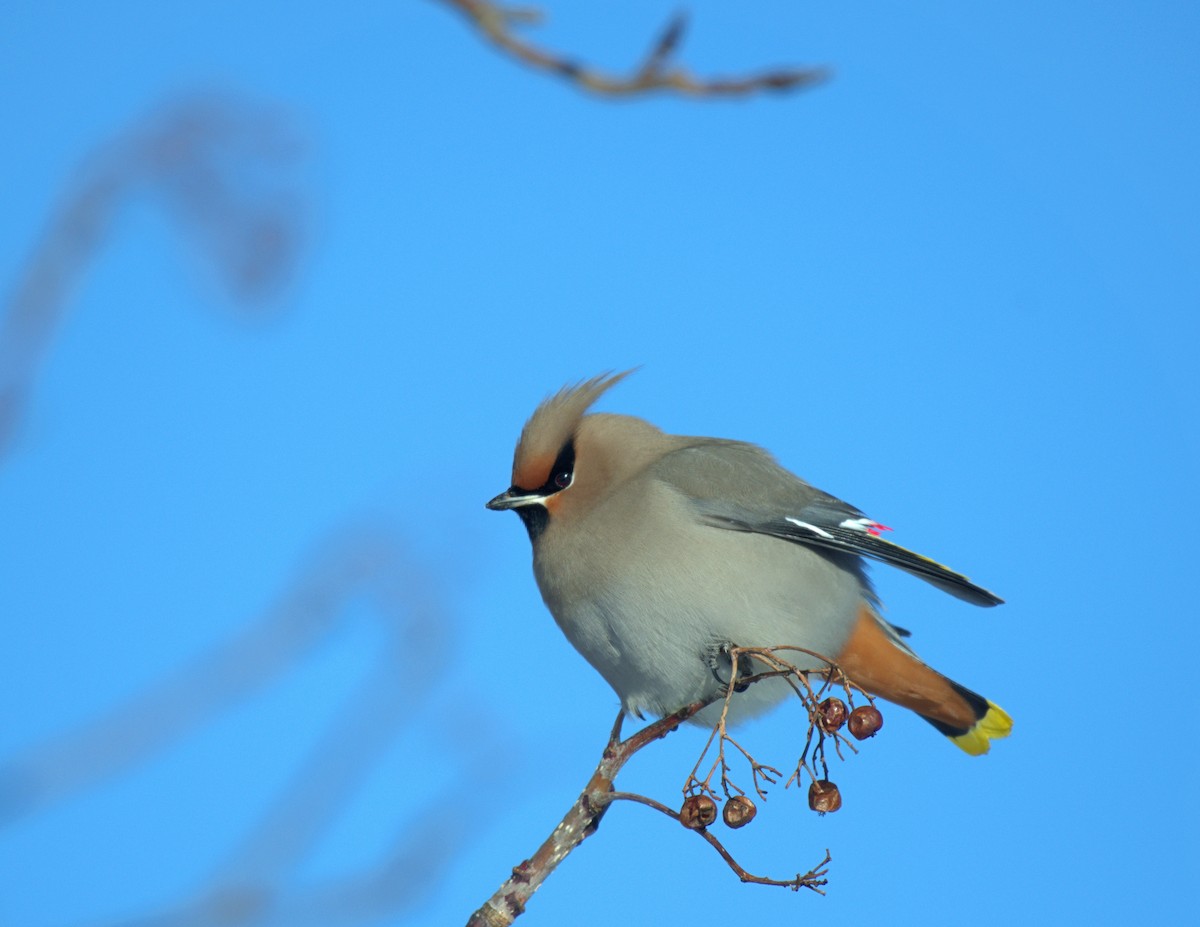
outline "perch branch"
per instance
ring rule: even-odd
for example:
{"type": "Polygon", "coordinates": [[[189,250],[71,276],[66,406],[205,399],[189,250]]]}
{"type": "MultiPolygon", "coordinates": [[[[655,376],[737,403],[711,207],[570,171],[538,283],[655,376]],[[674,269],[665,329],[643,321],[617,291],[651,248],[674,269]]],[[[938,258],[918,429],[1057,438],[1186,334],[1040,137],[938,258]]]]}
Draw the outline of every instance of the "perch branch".
{"type": "Polygon", "coordinates": [[[613,799],[613,782],[618,772],[633,755],[648,744],[669,734],[709,704],[712,699],[696,702],[645,727],[624,741],[619,740],[624,713],[619,714],[599,764],[578,799],[533,856],[513,868],[511,875],[484,905],[471,915],[467,927],[508,927],[524,910],[525,904],[542,883],[573,849],[594,832],[613,799]]]}
{"type": "Polygon", "coordinates": [[[495,46],[513,58],[534,69],[556,75],[585,90],[601,96],[626,97],[657,92],[671,92],[687,96],[706,98],[723,98],[747,96],[767,91],[786,91],[810,87],[827,79],[828,69],[820,67],[774,69],[751,75],[731,77],[701,78],[671,61],[681,42],[687,21],[685,14],[678,14],[669,21],[640,65],[628,76],[613,76],[539,47],[519,36],[515,28],[540,21],[541,11],[526,7],[507,7],[489,0],[442,0],[448,5],[457,9],[495,46]]]}
{"type": "MultiPolygon", "coordinates": [[[[720,798],[711,781],[719,768],[720,787],[728,801],[734,790],[742,802],[746,792],[731,781],[725,751],[727,744],[750,765],[755,789],[760,798],[767,798],[762,783],[776,783],[782,774],[774,767],[758,762],[745,747],[727,735],[727,724],[731,698],[751,684],[770,678],[784,677],[805,706],[809,721],[808,739],[793,780],[798,778],[816,734],[816,754],[823,764],[825,738],[840,736],[824,729],[819,721],[817,699],[835,677],[850,698],[852,685],[833,662],[813,652],[794,648],[745,648],[733,646],[728,649],[731,671],[721,693],[691,704],[621,740],[624,712],[618,713],[600,762],[578,799],[533,856],[519,864],[491,898],[470,917],[467,927],[508,927],[523,913],[526,903],[554,869],[597,828],[612,801],[623,800],[643,804],[692,829],[714,848],[742,882],[786,887],[797,891],[803,887],[822,894],[829,856],[806,873],[784,880],[754,875],[743,868],[707,826],[715,817],[714,801],[720,798]],[[614,790],[614,779],[625,764],[637,751],[672,732],[718,699],[722,701],[720,714],[684,787],[684,812],[677,812],[650,797],[614,790]],[[779,654],[793,650],[812,657],[824,669],[803,669],[779,654]],[[742,655],[758,661],[765,670],[738,677],[742,655]],[[715,742],[716,758],[703,781],[697,775],[715,742]],[[819,692],[813,690],[807,676],[811,671],[827,677],[819,692]],[[693,814],[698,807],[708,804],[703,814],[693,814]]],[[[742,826],[725,818],[732,827],[742,826]]]]}

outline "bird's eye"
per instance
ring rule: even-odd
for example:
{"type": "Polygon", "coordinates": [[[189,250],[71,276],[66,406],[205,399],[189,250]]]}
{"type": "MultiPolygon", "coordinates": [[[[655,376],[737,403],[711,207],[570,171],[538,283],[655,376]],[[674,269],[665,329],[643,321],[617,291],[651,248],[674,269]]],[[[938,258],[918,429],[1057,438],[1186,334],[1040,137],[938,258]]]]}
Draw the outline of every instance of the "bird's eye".
{"type": "Polygon", "coordinates": [[[550,471],[550,477],[544,488],[550,494],[560,491],[571,485],[575,468],[575,454],[573,441],[567,441],[560,451],[550,471]]]}

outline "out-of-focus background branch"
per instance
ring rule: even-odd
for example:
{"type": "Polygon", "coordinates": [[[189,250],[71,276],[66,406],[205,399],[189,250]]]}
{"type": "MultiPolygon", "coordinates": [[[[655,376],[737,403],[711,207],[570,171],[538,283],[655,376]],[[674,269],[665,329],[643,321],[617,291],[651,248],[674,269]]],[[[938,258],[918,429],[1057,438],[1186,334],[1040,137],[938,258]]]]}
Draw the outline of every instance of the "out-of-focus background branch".
{"type": "Polygon", "coordinates": [[[153,195],[169,210],[178,228],[196,244],[243,310],[256,310],[285,283],[296,261],[304,208],[291,168],[300,153],[300,144],[281,113],[213,96],[180,103],[118,135],[90,154],[19,278],[0,320],[0,455],[9,448],[40,366],[86,266],[103,244],[122,203],[143,192],[153,195]]]}
{"type": "Polygon", "coordinates": [[[683,39],[688,19],[683,13],[675,14],[662,30],[642,62],[627,76],[614,76],[581,63],[569,56],[545,50],[521,37],[520,32],[540,22],[544,14],[539,8],[527,6],[510,7],[484,0],[440,0],[467,17],[491,43],[514,59],[536,70],[546,72],[602,97],[628,97],[668,91],[688,96],[707,98],[743,97],[767,91],[784,91],[812,86],[826,80],[827,70],[819,67],[770,69],[744,76],[710,78],[698,77],[672,61],[683,39]]]}
{"type": "MultiPolygon", "coordinates": [[[[573,802],[616,707],[611,691],[568,646],[538,600],[521,526],[481,506],[507,483],[510,451],[524,417],[547,391],[601,370],[644,365],[602,408],[642,415],[675,432],[719,434],[767,444],[788,467],[893,525],[899,540],[947,560],[1003,594],[1010,604],[983,617],[905,577],[875,573],[891,619],[913,629],[920,652],[1003,703],[1019,723],[1005,749],[972,763],[903,712],[855,763],[830,763],[846,802],[837,815],[812,816],[803,791],[773,786],[755,821],[722,841],[751,873],[836,856],[826,899],[737,884],[712,849],[660,816],[621,801],[530,905],[528,923],[609,924],[616,909],[667,924],[752,908],[756,918],[952,923],[969,904],[976,923],[1131,919],[1152,896],[1164,921],[1191,916],[1194,745],[1168,737],[1137,759],[1145,789],[1123,800],[1096,770],[1100,748],[1158,724],[1140,697],[1093,700],[1097,669],[1131,648],[1156,654],[1155,698],[1186,705],[1193,623],[1179,616],[1187,552],[1115,534],[1109,511],[1127,489],[1186,513],[1195,494],[1197,394],[1192,385],[1200,204],[1195,10],[1041,4],[1036,15],[950,4],[861,8],[697,0],[685,13],[662,3],[543,4],[536,25],[486,4],[438,2],[353,7],[131,3],[0,8],[0,191],[0,860],[0,923],[26,926],[460,923],[573,802]],[[809,93],[767,93],[777,85],[808,87],[818,65],[837,75],[809,93]]],[[[704,733],[683,729],[626,766],[621,789],[667,799],[694,763],[704,733]]],[[[745,733],[785,756],[803,746],[794,724],[777,716],[745,733]]]]}
{"type": "Polygon", "coordinates": [[[487,825],[487,793],[510,786],[503,771],[512,758],[499,735],[504,726],[483,706],[475,706],[476,717],[466,717],[461,708],[432,710],[429,703],[446,695],[445,667],[431,657],[451,647],[453,616],[446,613],[435,581],[390,532],[359,528],[331,537],[273,609],[222,647],[81,730],[64,734],[0,767],[0,813],[10,822],[139,763],[153,762],[154,754],[268,686],[337,629],[355,603],[384,630],[375,661],[326,726],[325,730],[261,820],[253,824],[198,897],[136,922],[173,927],[180,925],[331,923],[405,914],[432,892],[464,842],[487,825]],[[398,789],[428,791],[426,808],[400,824],[391,842],[369,867],[312,885],[289,886],[287,882],[326,833],[362,781],[406,732],[431,730],[449,742],[438,746],[437,765],[443,771],[432,784],[416,765],[393,784],[398,789]]]}

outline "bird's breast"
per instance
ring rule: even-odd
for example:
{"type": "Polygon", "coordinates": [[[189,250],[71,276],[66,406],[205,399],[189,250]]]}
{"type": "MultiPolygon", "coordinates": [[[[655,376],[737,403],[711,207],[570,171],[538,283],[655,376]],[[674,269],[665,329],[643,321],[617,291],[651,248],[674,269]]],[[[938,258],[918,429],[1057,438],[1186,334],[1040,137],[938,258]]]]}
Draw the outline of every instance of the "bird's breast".
{"type": "Polygon", "coordinates": [[[836,654],[849,637],[864,590],[858,577],[825,556],[801,546],[767,536],[712,527],[699,520],[685,497],[657,484],[650,491],[607,500],[586,518],[566,526],[552,520],[534,544],[534,572],[545,603],[571,643],[612,685],[629,707],[645,706],[654,711],[670,711],[705,693],[714,681],[706,657],[720,645],[761,646],[791,645],[830,655],[836,654]]]}

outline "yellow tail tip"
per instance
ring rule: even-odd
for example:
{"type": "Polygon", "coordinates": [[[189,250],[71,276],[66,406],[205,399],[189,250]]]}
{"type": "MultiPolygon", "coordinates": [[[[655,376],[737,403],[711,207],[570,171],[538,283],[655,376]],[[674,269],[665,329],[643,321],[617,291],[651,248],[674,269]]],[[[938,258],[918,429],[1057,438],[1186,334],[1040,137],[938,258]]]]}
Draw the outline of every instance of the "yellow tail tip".
{"type": "Polygon", "coordinates": [[[952,742],[969,755],[976,756],[989,752],[991,740],[1007,737],[1012,732],[1013,720],[1003,709],[989,701],[987,712],[967,733],[949,738],[952,742]]]}

